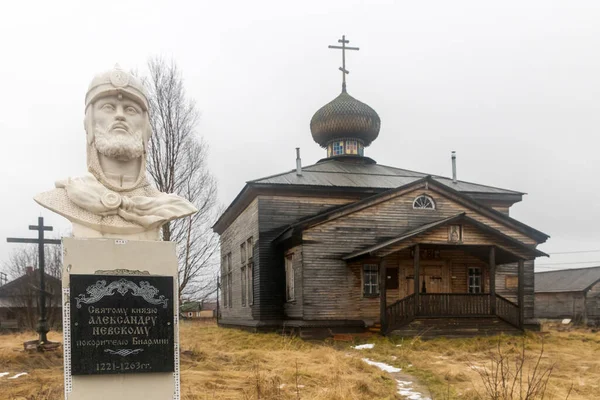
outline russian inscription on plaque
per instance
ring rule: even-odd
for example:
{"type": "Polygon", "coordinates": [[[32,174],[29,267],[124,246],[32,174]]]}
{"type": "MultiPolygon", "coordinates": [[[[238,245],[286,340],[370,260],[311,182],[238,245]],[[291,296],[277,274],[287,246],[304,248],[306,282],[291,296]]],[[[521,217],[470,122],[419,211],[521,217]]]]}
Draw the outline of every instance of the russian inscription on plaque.
{"type": "Polygon", "coordinates": [[[71,332],[71,363],[72,375],[115,374],[158,372],[174,372],[174,345],[173,278],[160,276],[86,275],[74,275],[70,275],[71,332]]]}

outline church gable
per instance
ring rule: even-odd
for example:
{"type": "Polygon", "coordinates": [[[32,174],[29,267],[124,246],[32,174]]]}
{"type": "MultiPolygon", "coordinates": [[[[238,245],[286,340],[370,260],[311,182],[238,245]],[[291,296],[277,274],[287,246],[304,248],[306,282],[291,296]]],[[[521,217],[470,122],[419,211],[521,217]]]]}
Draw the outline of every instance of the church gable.
{"type": "Polygon", "coordinates": [[[538,241],[514,226],[512,218],[495,216],[492,210],[469,199],[461,198],[447,189],[427,180],[423,180],[419,183],[361,201],[329,214],[326,219],[315,223],[304,230],[303,240],[319,240],[315,237],[326,235],[345,235],[344,238],[352,243],[362,243],[362,249],[382,240],[393,238],[418,227],[463,213],[474,220],[496,230],[513,239],[528,245],[536,245],[538,241]]]}

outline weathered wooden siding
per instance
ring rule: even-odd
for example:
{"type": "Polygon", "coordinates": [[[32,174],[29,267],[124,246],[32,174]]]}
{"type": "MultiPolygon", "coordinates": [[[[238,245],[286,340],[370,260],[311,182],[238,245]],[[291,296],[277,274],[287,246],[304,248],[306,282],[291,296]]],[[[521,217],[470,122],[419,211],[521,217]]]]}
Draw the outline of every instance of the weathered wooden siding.
{"type": "MultiPolygon", "coordinates": [[[[463,245],[477,245],[490,246],[494,245],[502,248],[525,259],[526,255],[522,253],[521,249],[508,241],[503,239],[498,239],[494,236],[486,232],[482,232],[479,228],[466,223],[461,225],[463,226],[463,239],[460,243],[463,245]]],[[[404,249],[417,243],[424,244],[453,244],[448,242],[448,226],[443,226],[433,230],[416,236],[410,239],[383,249],[380,252],[384,254],[404,249]]]]}
{"type": "Polygon", "coordinates": [[[561,293],[539,293],[535,294],[535,318],[542,318],[553,319],[564,318],[583,318],[584,302],[584,297],[582,292],[563,292],[561,293]]]}
{"type": "MultiPolygon", "coordinates": [[[[254,267],[255,275],[259,269],[257,253],[257,244],[259,240],[258,217],[258,201],[255,200],[247,207],[223,233],[220,237],[221,259],[230,252],[232,253],[232,302],[231,306],[223,307],[222,294],[220,297],[220,309],[223,320],[235,319],[239,321],[245,321],[252,320],[252,310],[256,305],[257,301],[256,292],[256,287],[257,283],[255,278],[254,284],[255,300],[254,306],[242,306],[241,295],[241,258],[240,245],[246,242],[249,237],[253,237],[254,244],[254,257],[255,263],[254,267]]],[[[221,271],[225,270],[226,266],[221,265],[221,271]]]]}
{"type": "Polygon", "coordinates": [[[588,321],[600,321],[600,281],[585,292],[538,293],[535,294],[535,317],[552,319],[569,318],[577,320],[587,318],[588,321]]]}
{"type": "MultiPolygon", "coordinates": [[[[372,205],[348,214],[335,215],[327,221],[306,229],[303,233],[304,301],[304,319],[369,319],[379,315],[378,299],[362,298],[362,285],[361,267],[365,262],[352,262],[347,265],[341,258],[350,253],[374,245],[382,240],[398,236],[404,232],[433,221],[465,212],[472,218],[526,243],[534,244],[533,240],[517,231],[469,209],[435,191],[420,188],[372,205]],[[423,193],[433,198],[436,204],[436,210],[415,210],[412,206],[414,198],[423,193]]],[[[463,244],[500,245],[518,254],[519,250],[508,242],[504,243],[472,226],[465,226],[463,244]]],[[[525,266],[526,319],[533,317],[533,263],[527,262],[525,266]]],[[[415,242],[440,243],[448,244],[447,227],[442,227],[418,238],[415,242]]],[[[386,258],[384,265],[393,265],[396,261],[386,258]]],[[[489,288],[488,278],[484,269],[484,285],[489,288]]],[[[479,262],[472,260],[476,265],[486,265],[479,262]]]]}
{"type": "Polygon", "coordinates": [[[431,188],[427,189],[423,183],[423,187],[413,188],[405,192],[398,192],[381,197],[353,212],[340,211],[340,213],[334,213],[324,224],[332,223],[336,218],[340,217],[347,223],[362,221],[367,222],[375,217],[374,222],[385,222],[391,236],[396,235],[403,230],[437,220],[455,215],[464,212],[470,217],[524,243],[533,245],[537,244],[534,240],[508,225],[491,218],[463,205],[438,191],[431,188]],[[412,208],[413,201],[419,194],[425,194],[433,199],[436,206],[436,210],[416,210],[412,208]]]}
{"type": "Polygon", "coordinates": [[[258,201],[260,238],[258,244],[258,250],[259,260],[257,264],[261,266],[255,274],[255,285],[258,295],[255,299],[253,314],[255,318],[263,320],[279,320],[284,318],[285,288],[285,277],[284,256],[282,250],[276,248],[271,241],[280,234],[283,229],[302,218],[314,215],[334,206],[338,206],[353,201],[352,199],[339,198],[295,197],[273,196],[259,196],[258,201]]]}
{"type": "Polygon", "coordinates": [[[586,295],[587,297],[586,301],[587,315],[588,320],[593,320],[600,323],[600,282],[598,282],[588,291],[586,295]]]}

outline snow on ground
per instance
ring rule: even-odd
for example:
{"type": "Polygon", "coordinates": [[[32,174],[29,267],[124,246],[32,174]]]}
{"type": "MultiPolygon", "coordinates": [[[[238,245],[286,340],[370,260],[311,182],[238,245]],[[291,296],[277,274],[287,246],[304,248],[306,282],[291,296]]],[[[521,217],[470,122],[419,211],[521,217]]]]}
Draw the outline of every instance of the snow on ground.
{"type": "Polygon", "coordinates": [[[365,344],[361,345],[353,346],[354,349],[362,350],[363,349],[373,349],[375,345],[376,344],[365,344]]]}
{"type": "Polygon", "coordinates": [[[399,372],[402,370],[399,368],[397,368],[387,364],[380,362],[373,361],[367,358],[364,358],[361,360],[370,365],[372,365],[377,367],[384,371],[389,372],[399,372]]]}
{"type": "MultiPolygon", "coordinates": [[[[400,380],[396,380],[397,383],[398,393],[405,398],[411,400],[431,400],[431,398],[425,396],[418,391],[413,389],[412,386],[413,382],[400,380]]],[[[391,373],[397,373],[401,371],[401,368],[394,367],[390,365],[380,362],[373,361],[367,358],[364,358],[361,360],[370,365],[375,366],[379,368],[384,371],[391,373]]]]}
{"type": "Polygon", "coordinates": [[[3,376],[9,375],[9,372],[3,372],[1,373],[0,374],[0,378],[5,377],[3,376]]]}
{"type": "Polygon", "coordinates": [[[16,379],[24,375],[25,375],[29,374],[27,372],[24,372],[16,374],[14,376],[7,378],[10,379],[16,379]]]}
{"type": "Polygon", "coordinates": [[[398,394],[410,400],[432,400],[428,397],[426,397],[421,393],[417,391],[412,389],[412,382],[406,381],[396,380],[398,387],[398,394]]]}

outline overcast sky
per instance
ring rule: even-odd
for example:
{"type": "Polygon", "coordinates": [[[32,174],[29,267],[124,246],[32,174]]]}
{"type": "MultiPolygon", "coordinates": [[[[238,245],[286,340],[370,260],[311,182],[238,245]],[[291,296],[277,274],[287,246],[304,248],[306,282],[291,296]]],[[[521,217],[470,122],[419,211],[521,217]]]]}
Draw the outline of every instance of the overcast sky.
{"type": "MultiPolygon", "coordinates": [[[[209,165],[219,182],[219,200],[227,206],[247,181],[295,168],[295,147],[301,147],[303,165],[308,165],[327,155],[311,138],[309,124],[313,113],[340,93],[340,53],[326,48],[343,34],[361,50],[347,55],[348,93],[373,107],[383,120],[379,137],[364,153],[382,164],[445,176],[451,175],[450,150],[457,150],[459,179],[526,192],[524,201],[513,206],[510,215],[552,236],[540,249],[548,253],[600,250],[600,22],[600,1],[324,1],[105,1],[98,2],[66,1],[4,2],[0,7],[0,135],[0,166],[5,188],[0,199],[0,263],[16,245],[3,242],[6,236],[34,236],[26,227],[42,216],[59,231],[67,231],[69,222],[35,204],[31,197],[53,187],[55,180],[85,173],[84,96],[92,76],[119,63],[123,68],[144,71],[147,58],[158,54],[175,60],[183,72],[188,94],[196,100],[202,115],[198,131],[210,145],[209,165]]],[[[557,268],[547,264],[564,263],[564,267],[600,266],[600,251],[562,255],[536,261],[543,268],[557,268]]]]}

